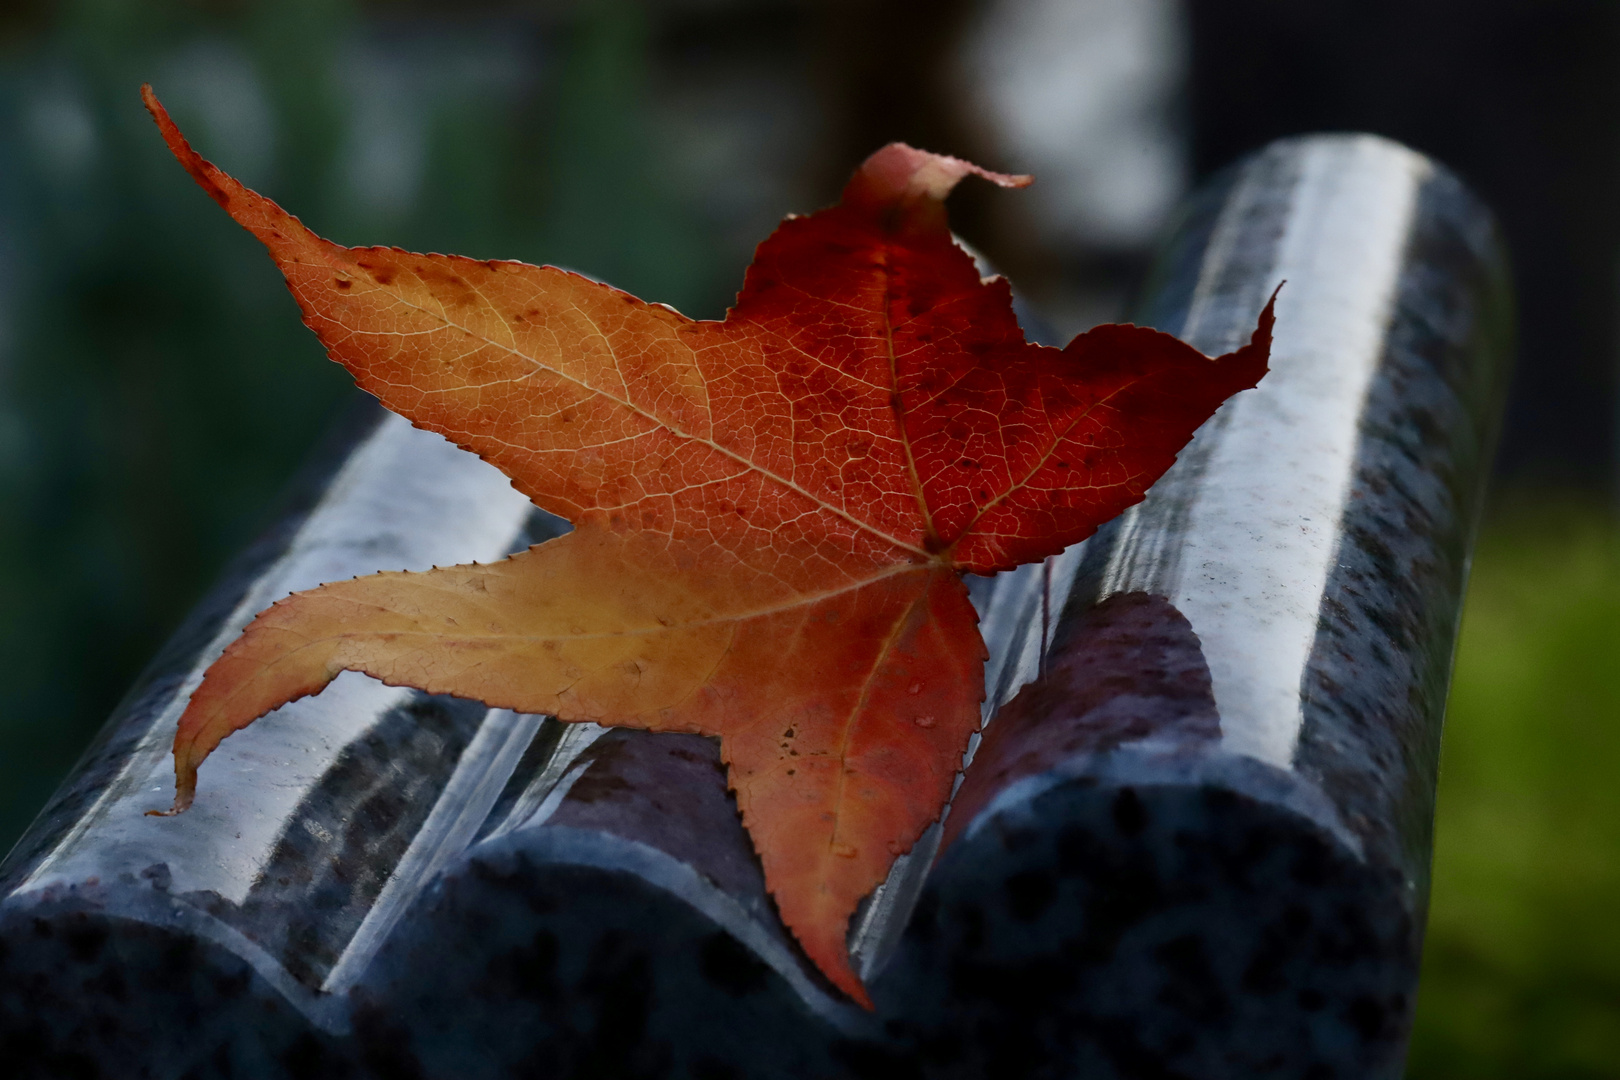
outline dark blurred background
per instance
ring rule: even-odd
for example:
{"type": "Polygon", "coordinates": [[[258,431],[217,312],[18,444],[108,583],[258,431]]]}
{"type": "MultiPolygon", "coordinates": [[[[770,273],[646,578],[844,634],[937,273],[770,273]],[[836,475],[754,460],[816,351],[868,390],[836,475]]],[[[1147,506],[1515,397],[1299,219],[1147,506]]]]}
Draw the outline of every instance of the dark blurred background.
{"type": "Polygon", "coordinates": [[[334,239],[569,265],[700,318],[721,315],[756,244],[784,214],[826,204],[861,157],[893,138],[1040,178],[1025,194],[965,187],[952,218],[1064,335],[1120,317],[1177,200],[1203,176],[1281,134],[1363,129],[1397,138],[1450,164],[1497,209],[1513,252],[1521,310],[1520,358],[1491,509],[1476,562],[1444,748],[1433,909],[1411,1077],[1620,1078],[1620,530],[1616,526],[1620,329],[1620,8],[1613,0],[649,0],[498,2],[311,0],[6,0],[0,4],[0,694],[0,850],[18,835],[135,676],[231,555],[269,522],[279,490],[352,391],[304,328],[269,259],[172,163],[140,106],[136,88],[149,79],[200,150],[334,239]]]}

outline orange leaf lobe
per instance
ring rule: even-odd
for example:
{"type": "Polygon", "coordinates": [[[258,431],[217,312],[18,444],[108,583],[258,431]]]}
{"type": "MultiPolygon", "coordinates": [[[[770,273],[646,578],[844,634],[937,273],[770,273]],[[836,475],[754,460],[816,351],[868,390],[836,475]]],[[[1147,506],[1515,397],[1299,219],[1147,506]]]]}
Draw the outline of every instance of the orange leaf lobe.
{"type": "Polygon", "coordinates": [[[1013,188],[1029,182],[894,143],[873,155],[850,181],[838,206],[785,222],[759,248],[736,304],[722,321],[700,322],[557,268],[334,245],[197,155],[145,87],[142,93],[173,153],[210,195],[266,245],[328,353],[389,407],[495,464],[537,505],[574,522],[574,532],[496,564],[376,575],[300,593],[261,614],[215,664],[185,710],[176,739],[177,810],[190,802],[198,767],[223,738],[281,704],[319,690],[342,670],[563,719],[718,736],[738,803],[784,920],[822,971],[859,1002],[868,1003],[843,944],[851,912],[942,810],[968,738],[979,725],[985,651],[960,573],[999,571],[1058,552],[1138,500],[1215,407],[1265,373],[1271,307],[1248,347],[1214,361],[1156,330],[1100,326],[1061,350],[1025,343],[1005,280],[983,278],[947,229],[943,199],[968,174],[1013,188]]]}

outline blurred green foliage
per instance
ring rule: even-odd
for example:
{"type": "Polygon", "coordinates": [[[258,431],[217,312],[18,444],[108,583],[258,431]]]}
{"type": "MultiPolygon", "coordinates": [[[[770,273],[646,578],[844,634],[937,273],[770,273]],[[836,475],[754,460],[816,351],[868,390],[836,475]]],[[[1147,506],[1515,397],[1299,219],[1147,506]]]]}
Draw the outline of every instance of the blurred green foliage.
{"type": "Polygon", "coordinates": [[[1480,540],[1467,602],[1443,744],[1432,904],[1409,1072],[1412,1080],[1555,1080],[1620,1077],[1620,528],[1608,507],[1545,498],[1514,502],[1493,517],[1480,540]]]}

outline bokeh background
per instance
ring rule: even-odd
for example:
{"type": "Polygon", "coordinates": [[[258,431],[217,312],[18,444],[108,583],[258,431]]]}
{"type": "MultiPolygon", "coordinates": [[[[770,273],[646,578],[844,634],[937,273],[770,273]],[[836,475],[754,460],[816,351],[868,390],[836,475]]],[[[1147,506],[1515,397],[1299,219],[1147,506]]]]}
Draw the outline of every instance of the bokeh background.
{"type": "Polygon", "coordinates": [[[1041,179],[1025,194],[966,187],[953,207],[954,222],[1065,335],[1120,316],[1176,201],[1204,175],[1281,134],[1366,129],[1401,139],[1453,166],[1498,210],[1514,256],[1521,315],[1520,363],[1467,605],[1443,756],[1433,905],[1410,1077],[1620,1078],[1620,458],[1620,3],[1598,0],[543,0],[523,4],[464,0],[3,0],[0,28],[0,851],[15,839],[138,672],[232,554],[273,518],[278,492],[353,391],[305,330],[270,261],[170,160],[140,106],[136,87],[149,79],[202,151],[333,239],[568,265],[703,318],[723,313],[754,247],[783,214],[824,205],[864,154],[894,137],[1041,179]]]}

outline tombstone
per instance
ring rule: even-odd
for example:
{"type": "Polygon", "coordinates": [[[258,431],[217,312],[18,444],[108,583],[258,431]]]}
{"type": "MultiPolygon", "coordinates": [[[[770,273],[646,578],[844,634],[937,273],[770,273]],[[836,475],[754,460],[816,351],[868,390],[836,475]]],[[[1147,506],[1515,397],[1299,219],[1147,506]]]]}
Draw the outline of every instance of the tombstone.
{"type": "Polygon", "coordinates": [[[871,1014],[842,998],[801,955],[776,915],[710,739],[575,725],[391,687],[351,674],[231,738],[210,760],[196,807],[176,819],[144,816],[169,802],[173,725],[202,672],[256,612],[290,591],[363,573],[496,558],[567,528],[534,509],[485,464],[392,415],[362,410],[326,470],[307,481],[297,512],[243,557],[138,682],[71,776],[0,868],[0,1057],[17,1077],[1176,1077],[1399,1077],[1412,1012],[1427,895],[1438,743],[1470,543],[1499,415],[1513,328],[1506,270],[1490,215],[1449,172],[1377,137],[1347,135],[1282,140],[1228,170],[1189,200],[1136,315],[1214,355],[1239,345],[1281,280],[1271,374],[1220,410],[1138,507],[1054,559],[970,584],[988,647],[986,719],[949,810],[856,912],[849,944],[877,1007],[871,1014]]]}

